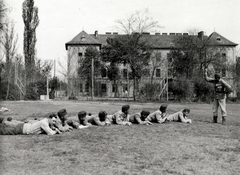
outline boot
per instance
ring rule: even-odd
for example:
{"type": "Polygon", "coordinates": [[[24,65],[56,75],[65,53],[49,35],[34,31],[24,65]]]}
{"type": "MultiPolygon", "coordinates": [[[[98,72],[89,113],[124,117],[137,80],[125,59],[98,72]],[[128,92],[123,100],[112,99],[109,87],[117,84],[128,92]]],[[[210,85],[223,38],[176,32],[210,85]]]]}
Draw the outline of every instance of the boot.
{"type": "Polygon", "coordinates": [[[217,123],[217,120],[218,116],[213,116],[213,123],[217,123]]]}
{"type": "Polygon", "coordinates": [[[226,122],[226,116],[222,116],[222,124],[224,125],[226,122]]]}

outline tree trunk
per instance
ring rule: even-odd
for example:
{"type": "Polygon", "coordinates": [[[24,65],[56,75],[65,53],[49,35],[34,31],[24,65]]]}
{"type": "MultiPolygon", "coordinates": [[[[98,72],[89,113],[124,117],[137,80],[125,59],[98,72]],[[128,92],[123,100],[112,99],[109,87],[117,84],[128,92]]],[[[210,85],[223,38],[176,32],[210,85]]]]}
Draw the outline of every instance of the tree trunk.
{"type": "Polygon", "coordinates": [[[9,68],[8,81],[7,90],[6,99],[4,100],[8,100],[10,87],[11,73],[11,67],[9,68]]]}
{"type": "Polygon", "coordinates": [[[150,85],[152,86],[153,82],[153,78],[155,70],[155,67],[152,72],[151,77],[150,85]]]}
{"type": "Polygon", "coordinates": [[[136,100],[136,77],[134,75],[134,79],[133,92],[133,98],[135,102],[136,100]]]}
{"type": "Polygon", "coordinates": [[[115,87],[114,91],[115,89],[114,94],[115,99],[117,96],[117,84],[115,79],[114,82],[114,87],[115,87]]]}

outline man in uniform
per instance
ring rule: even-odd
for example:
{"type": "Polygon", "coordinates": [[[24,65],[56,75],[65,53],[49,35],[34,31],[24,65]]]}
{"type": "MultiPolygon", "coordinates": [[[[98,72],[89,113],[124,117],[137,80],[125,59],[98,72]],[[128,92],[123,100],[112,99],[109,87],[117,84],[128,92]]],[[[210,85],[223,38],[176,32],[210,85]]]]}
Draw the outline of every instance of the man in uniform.
{"type": "Polygon", "coordinates": [[[33,123],[27,123],[19,121],[13,120],[14,121],[9,120],[11,121],[6,120],[4,123],[0,124],[0,135],[12,135],[23,134],[30,135],[46,133],[48,135],[50,135],[61,134],[61,133],[57,128],[51,129],[50,126],[55,124],[56,120],[56,118],[51,115],[47,118],[45,118],[39,121],[37,121],[33,123]]]}
{"type": "Polygon", "coordinates": [[[222,123],[223,125],[226,121],[227,114],[226,107],[226,100],[227,94],[231,93],[233,91],[230,85],[222,79],[221,79],[219,74],[215,74],[213,78],[208,77],[207,73],[207,69],[205,69],[205,79],[206,81],[214,84],[214,94],[213,111],[213,123],[217,123],[218,115],[218,111],[219,105],[221,110],[222,116],[222,123]]]}
{"type": "Polygon", "coordinates": [[[192,123],[191,119],[188,119],[187,116],[189,115],[190,111],[190,109],[184,109],[181,111],[177,112],[173,114],[169,114],[171,115],[167,116],[167,120],[170,121],[180,122],[187,123],[192,123]]]}
{"type": "Polygon", "coordinates": [[[124,125],[126,125],[129,126],[133,124],[130,122],[129,121],[129,113],[130,107],[129,105],[125,105],[121,107],[123,108],[117,112],[112,116],[112,120],[113,124],[124,125]]]}
{"type": "Polygon", "coordinates": [[[168,105],[166,104],[162,104],[159,109],[159,110],[156,111],[148,115],[147,119],[145,120],[148,120],[150,122],[159,123],[161,124],[165,122],[167,118],[166,111],[168,105]]]}
{"type": "Polygon", "coordinates": [[[141,112],[129,115],[129,121],[134,124],[149,125],[153,124],[149,121],[147,120],[146,119],[150,113],[149,111],[144,110],[142,111],[141,112]]]}

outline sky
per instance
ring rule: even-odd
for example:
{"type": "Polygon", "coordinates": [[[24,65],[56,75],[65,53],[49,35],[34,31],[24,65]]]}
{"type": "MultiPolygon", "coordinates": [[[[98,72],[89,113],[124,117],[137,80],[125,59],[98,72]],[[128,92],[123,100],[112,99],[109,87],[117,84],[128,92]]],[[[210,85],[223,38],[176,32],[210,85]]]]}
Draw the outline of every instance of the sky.
{"type": "MultiPolygon", "coordinates": [[[[194,28],[204,32],[204,34],[209,36],[211,33],[215,31],[226,38],[235,43],[240,44],[240,0],[147,0],[149,1],[143,0],[34,0],[36,8],[38,6],[40,23],[36,30],[37,41],[36,45],[37,57],[44,60],[56,60],[56,63],[61,62],[66,65],[67,57],[67,52],[64,45],[83,30],[89,34],[93,34],[97,30],[99,34],[105,34],[105,32],[119,32],[116,27],[116,21],[125,19],[130,15],[137,11],[148,9],[149,13],[153,20],[158,22],[161,27],[157,32],[164,33],[182,33],[194,28]]],[[[10,19],[15,24],[15,30],[18,36],[18,53],[23,54],[23,36],[24,26],[22,18],[22,4],[25,0],[4,0],[9,10],[8,14],[10,19]]],[[[61,68],[57,63],[56,65],[56,75],[61,68]]]]}

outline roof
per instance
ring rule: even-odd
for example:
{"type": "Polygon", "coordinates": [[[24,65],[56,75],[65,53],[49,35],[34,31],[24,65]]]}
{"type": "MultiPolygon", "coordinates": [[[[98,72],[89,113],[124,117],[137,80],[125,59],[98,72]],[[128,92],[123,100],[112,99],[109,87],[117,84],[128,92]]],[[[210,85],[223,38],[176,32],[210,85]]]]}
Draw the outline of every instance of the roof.
{"type": "MultiPolygon", "coordinates": [[[[82,31],[70,41],[65,44],[67,51],[67,46],[70,45],[106,45],[107,43],[106,41],[108,37],[113,38],[117,36],[124,35],[122,34],[96,34],[98,35],[92,34],[88,34],[84,31],[82,31]]],[[[152,48],[157,49],[169,49],[173,47],[174,47],[174,43],[176,39],[180,36],[184,36],[185,35],[171,34],[173,35],[161,34],[163,35],[158,34],[152,35],[148,33],[149,34],[143,34],[144,37],[152,44],[152,48]]],[[[205,35],[203,35],[203,39],[205,42],[206,40],[208,45],[225,46],[236,46],[237,44],[232,42],[215,32],[214,32],[208,37],[205,35]],[[220,38],[220,42],[219,39],[216,38],[220,38]]],[[[198,39],[198,35],[192,35],[195,36],[197,40],[198,39]]],[[[185,36],[189,36],[191,35],[187,35],[185,36]]]]}
{"type": "Polygon", "coordinates": [[[88,34],[83,30],[70,41],[65,44],[65,45],[67,51],[67,46],[70,45],[102,45],[102,43],[101,43],[93,37],[92,36],[88,34]]]}
{"type": "Polygon", "coordinates": [[[239,45],[227,39],[216,32],[213,32],[208,38],[207,45],[212,46],[236,46],[239,45]]]}

